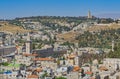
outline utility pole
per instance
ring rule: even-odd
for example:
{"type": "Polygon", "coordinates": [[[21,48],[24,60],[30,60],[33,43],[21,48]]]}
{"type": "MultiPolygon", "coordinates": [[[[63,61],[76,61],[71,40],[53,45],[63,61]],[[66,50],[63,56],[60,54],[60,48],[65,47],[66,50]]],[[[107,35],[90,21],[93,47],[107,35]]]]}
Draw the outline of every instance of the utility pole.
{"type": "Polygon", "coordinates": [[[112,42],[112,52],[114,52],[115,41],[113,39],[112,42]]]}

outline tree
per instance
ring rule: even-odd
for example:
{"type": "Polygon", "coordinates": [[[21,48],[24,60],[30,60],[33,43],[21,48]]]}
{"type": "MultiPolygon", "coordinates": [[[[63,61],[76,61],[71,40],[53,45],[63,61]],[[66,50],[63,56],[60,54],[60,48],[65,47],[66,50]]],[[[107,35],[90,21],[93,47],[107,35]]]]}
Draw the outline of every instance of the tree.
{"type": "Polygon", "coordinates": [[[37,48],[40,49],[42,48],[42,43],[40,43],[37,48]]]}
{"type": "Polygon", "coordinates": [[[61,76],[62,77],[58,77],[55,79],[68,79],[66,78],[65,78],[61,76]]]}
{"type": "Polygon", "coordinates": [[[32,45],[32,49],[35,49],[35,45],[37,44],[33,43],[32,45]]]}
{"type": "Polygon", "coordinates": [[[57,65],[60,65],[60,60],[58,58],[57,62],[57,65]]]}
{"type": "Polygon", "coordinates": [[[47,72],[46,72],[41,76],[44,78],[49,75],[48,74],[47,72]]]}
{"type": "Polygon", "coordinates": [[[8,66],[10,64],[7,62],[3,62],[2,65],[4,66],[8,66]]]}

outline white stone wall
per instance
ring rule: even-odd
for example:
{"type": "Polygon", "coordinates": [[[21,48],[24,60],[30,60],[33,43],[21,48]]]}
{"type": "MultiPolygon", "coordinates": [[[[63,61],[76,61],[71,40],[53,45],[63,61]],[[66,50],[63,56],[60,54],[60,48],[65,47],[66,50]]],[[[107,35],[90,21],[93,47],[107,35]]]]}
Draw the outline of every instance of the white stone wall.
{"type": "Polygon", "coordinates": [[[56,68],[57,70],[57,63],[55,63],[52,61],[37,61],[37,63],[40,63],[42,67],[50,67],[50,68],[55,70],[56,68]]]}
{"type": "Polygon", "coordinates": [[[28,57],[20,55],[16,55],[15,57],[16,61],[15,63],[22,64],[24,64],[28,66],[32,63],[33,63],[32,59],[31,61],[32,57],[28,57]]]}

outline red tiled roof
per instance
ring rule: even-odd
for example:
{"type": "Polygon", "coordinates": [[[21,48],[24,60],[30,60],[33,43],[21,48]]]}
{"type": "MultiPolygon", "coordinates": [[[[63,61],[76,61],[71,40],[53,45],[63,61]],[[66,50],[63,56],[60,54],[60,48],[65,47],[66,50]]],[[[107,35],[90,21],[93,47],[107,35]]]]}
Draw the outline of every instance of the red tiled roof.
{"type": "Polygon", "coordinates": [[[67,57],[69,58],[72,59],[70,58],[75,58],[75,55],[73,54],[67,57]]]}
{"type": "Polygon", "coordinates": [[[27,79],[28,78],[38,78],[38,75],[28,75],[27,79]]]}
{"type": "Polygon", "coordinates": [[[35,71],[40,72],[42,71],[42,68],[36,68],[35,71]]]}
{"type": "Polygon", "coordinates": [[[74,66],[73,72],[74,71],[79,71],[80,69],[80,67],[78,66],[74,66]]]}
{"type": "Polygon", "coordinates": [[[19,48],[19,46],[16,46],[16,48],[19,48]]]}
{"type": "Polygon", "coordinates": [[[91,71],[87,71],[86,73],[85,71],[85,74],[92,75],[92,72],[91,71]]]}
{"type": "Polygon", "coordinates": [[[36,58],[32,60],[36,61],[53,61],[55,59],[49,58],[36,58]]]}
{"type": "Polygon", "coordinates": [[[107,71],[108,70],[105,66],[101,66],[100,65],[99,70],[102,70],[107,71]]]}

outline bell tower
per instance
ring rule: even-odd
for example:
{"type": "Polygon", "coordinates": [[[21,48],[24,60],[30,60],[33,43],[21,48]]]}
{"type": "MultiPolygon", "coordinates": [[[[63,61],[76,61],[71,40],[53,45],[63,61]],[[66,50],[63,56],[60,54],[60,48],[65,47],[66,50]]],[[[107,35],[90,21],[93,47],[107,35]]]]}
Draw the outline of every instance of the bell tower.
{"type": "Polygon", "coordinates": [[[88,19],[91,19],[92,17],[91,13],[92,12],[88,11],[88,19]]]}

